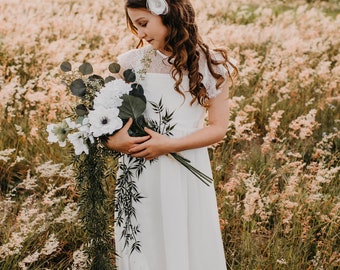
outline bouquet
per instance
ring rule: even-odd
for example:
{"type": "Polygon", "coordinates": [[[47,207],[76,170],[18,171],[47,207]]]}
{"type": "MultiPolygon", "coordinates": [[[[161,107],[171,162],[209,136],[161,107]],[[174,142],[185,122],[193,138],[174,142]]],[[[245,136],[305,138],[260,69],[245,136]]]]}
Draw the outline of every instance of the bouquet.
{"type": "MultiPolygon", "coordinates": [[[[56,124],[48,124],[47,129],[49,134],[48,142],[57,143],[62,147],[68,142],[72,144],[74,149],[74,165],[77,175],[76,179],[83,191],[80,204],[84,207],[81,212],[85,225],[89,231],[97,230],[97,224],[105,224],[104,219],[108,219],[107,213],[95,213],[93,208],[101,207],[90,207],[103,200],[95,200],[96,194],[101,194],[102,199],[106,197],[100,184],[105,176],[105,162],[103,158],[110,155],[116,158],[120,158],[118,165],[121,173],[116,182],[115,201],[116,223],[123,228],[122,236],[125,240],[125,246],[131,246],[131,251],[136,250],[140,251],[140,242],[136,239],[139,230],[138,225],[134,225],[135,213],[132,202],[140,202],[142,196],[137,189],[134,176],[138,177],[142,172],[147,161],[143,158],[134,158],[128,155],[108,150],[103,143],[107,137],[115,133],[132,117],[133,122],[128,132],[132,136],[142,136],[147,135],[143,128],[147,127],[163,134],[171,136],[171,132],[174,127],[171,123],[173,112],[169,112],[163,105],[161,99],[158,103],[150,102],[152,109],[160,115],[160,122],[146,120],[144,113],[148,102],[141,84],[136,83],[136,75],[132,69],[125,70],[122,74],[123,80],[112,76],[106,78],[93,74],[92,64],[86,63],[82,64],[77,71],[72,71],[72,65],[68,62],[61,63],[61,69],[67,76],[66,84],[73,95],[80,99],[73,109],[74,114],[56,124]]],[[[212,184],[212,179],[201,172],[191,165],[189,161],[179,154],[171,153],[170,155],[184,166],[206,185],[212,184]]],[[[104,232],[100,235],[93,234],[89,242],[94,243],[93,238],[100,239],[96,242],[108,242],[109,232],[104,232]]],[[[112,62],[109,66],[109,71],[114,74],[120,73],[120,65],[112,62]]],[[[101,257],[96,252],[101,249],[92,246],[93,257],[101,257]]],[[[108,225],[101,230],[105,231],[110,226],[108,225]]]]}
{"type": "MultiPolygon", "coordinates": [[[[147,100],[142,86],[134,82],[136,78],[133,69],[129,69],[123,72],[124,79],[116,79],[111,76],[105,79],[97,75],[92,75],[86,79],[80,78],[73,81],[70,85],[70,89],[73,95],[80,97],[83,103],[77,105],[74,110],[76,114],[75,120],[67,118],[58,124],[52,124],[48,125],[47,130],[49,134],[48,142],[58,142],[60,146],[65,146],[67,140],[74,146],[75,154],[79,155],[83,153],[88,154],[88,143],[94,143],[94,140],[100,138],[102,139],[120,129],[126,123],[129,118],[133,118],[133,123],[129,131],[130,136],[142,136],[147,135],[143,128],[148,127],[156,131],[162,130],[160,127],[164,122],[158,124],[152,121],[147,122],[143,114],[146,108],[147,100]]],[[[191,162],[177,153],[169,153],[173,157],[194,174],[205,184],[209,185],[213,180],[189,164],[191,162]]],[[[92,73],[94,68],[88,63],[84,63],[79,69],[82,74],[92,73]]],[[[118,63],[112,63],[109,67],[110,72],[117,73],[121,70],[118,63]]],[[[159,104],[151,103],[153,107],[158,113],[162,113],[164,109],[160,100],[159,104]]],[[[64,62],[61,66],[62,70],[66,71],[71,71],[69,62],[64,62]]],[[[172,114],[167,113],[163,118],[167,125],[171,120],[172,114]]],[[[166,128],[168,135],[172,135],[169,131],[173,126],[168,125],[166,128]]]]}

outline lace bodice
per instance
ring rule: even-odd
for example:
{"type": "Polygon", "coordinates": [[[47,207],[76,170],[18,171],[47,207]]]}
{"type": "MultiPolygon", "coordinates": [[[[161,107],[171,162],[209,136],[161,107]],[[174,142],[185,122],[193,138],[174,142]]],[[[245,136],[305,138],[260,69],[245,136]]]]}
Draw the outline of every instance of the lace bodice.
{"type": "MultiPolygon", "coordinates": [[[[131,68],[135,70],[138,82],[144,79],[146,73],[159,74],[170,74],[171,70],[171,64],[168,63],[168,57],[160,52],[152,49],[152,46],[147,46],[137,49],[131,50],[123,54],[118,57],[118,61],[124,70],[131,68]]],[[[203,77],[203,83],[207,90],[208,94],[210,98],[214,97],[219,94],[220,90],[216,88],[216,80],[211,74],[208,67],[205,56],[201,55],[199,63],[199,70],[203,77]]],[[[224,76],[226,76],[226,69],[221,65],[214,68],[219,73],[224,76]]],[[[218,59],[219,55],[215,53],[211,55],[217,59],[218,59]]]]}

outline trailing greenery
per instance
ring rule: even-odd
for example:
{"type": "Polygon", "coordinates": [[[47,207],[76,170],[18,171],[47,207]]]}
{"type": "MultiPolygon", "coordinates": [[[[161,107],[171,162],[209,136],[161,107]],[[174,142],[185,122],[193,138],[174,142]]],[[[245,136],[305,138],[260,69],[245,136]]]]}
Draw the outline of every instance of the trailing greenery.
{"type": "Polygon", "coordinates": [[[111,202],[112,198],[108,197],[109,193],[107,189],[109,186],[106,181],[113,181],[107,177],[108,170],[107,165],[108,161],[108,157],[113,155],[99,144],[89,144],[89,155],[75,156],[73,166],[77,168],[75,178],[77,183],[77,187],[80,192],[79,202],[80,212],[80,217],[83,222],[84,228],[88,241],[86,244],[88,256],[91,260],[89,265],[91,270],[107,270],[114,269],[112,262],[114,251],[114,244],[112,238],[112,229],[113,211],[111,202]]]}

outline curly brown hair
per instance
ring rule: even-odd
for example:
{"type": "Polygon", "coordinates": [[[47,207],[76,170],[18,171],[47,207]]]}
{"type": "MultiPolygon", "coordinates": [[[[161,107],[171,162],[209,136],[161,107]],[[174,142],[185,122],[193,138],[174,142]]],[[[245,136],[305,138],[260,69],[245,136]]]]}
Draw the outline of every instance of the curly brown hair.
{"type": "MultiPolygon", "coordinates": [[[[165,15],[160,15],[163,23],[169,30],[169,34],[165,42],[166,43],[165,50],[171,52],[168,62],[173,64],[173,68],[171,74],[176,81],[174,89],[183,95],[179,87],[182,82],[184,71],[188,71],[189,85],[189,91],[193,97],[191,104],[196,101],[201,105],[206,106],[209,98],[206,88],[202,82],[204,77],[199,71],[200,50],[203,52],[207,60],[209,71],[216,80],[216,88],[219,88],[226,78],[214,70],[213,66],[222,65],[226,68],[228,77],[232,80],[232,76],[228,67],[228,63],[237,72],[236,67],[229,61],[226,49],[213,49],[222,55],[222,60],[217,60],[211,56],[211,53],[208,45],[204,43],[198,31],[197,25],[195,21],[195,12],[193,7],[189,0],[166,0],[169,6],[169,12],[165,15]]],[[[125,5],[127,22],[129,29],[136,35],[138,35],[138,31],[129,17],[127,11],[128,8],[141,8],[146,9],[146,0],[127,0],[125,5]]],[[[143,42],[141,39],[136,48],[143,46],[143,42]]]]}

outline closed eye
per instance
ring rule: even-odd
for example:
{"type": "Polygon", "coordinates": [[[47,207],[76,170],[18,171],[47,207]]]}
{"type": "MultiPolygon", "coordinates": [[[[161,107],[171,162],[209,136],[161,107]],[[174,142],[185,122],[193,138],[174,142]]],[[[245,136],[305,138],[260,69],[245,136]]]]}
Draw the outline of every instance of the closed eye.
{"type": "Polygon", "coordinates": [[[139,26],[144,27],[148,26],[147,25],[147,22],[142,22],[144,23],[139,23],[139,26]]]}

